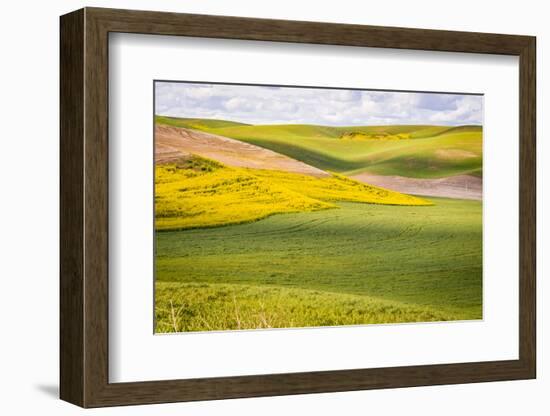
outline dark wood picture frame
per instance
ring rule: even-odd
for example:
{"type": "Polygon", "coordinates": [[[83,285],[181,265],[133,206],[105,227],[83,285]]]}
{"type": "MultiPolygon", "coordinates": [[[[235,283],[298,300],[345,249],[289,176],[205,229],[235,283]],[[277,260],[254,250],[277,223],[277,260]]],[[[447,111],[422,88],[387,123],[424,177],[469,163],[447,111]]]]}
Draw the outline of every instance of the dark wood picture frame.
{"type": "Polygon", "coordinates": [[[60,174],[60,395],[62,399],[83,407],[90,407],[345,391],[387,388],[536,378],[536,278],[535,274],[536,254],[536,171],[535,167],[536,89],[536,41],[534,37],[524,36],[275,20],[92,8],[85,8],[60,17],[60,58],[61,74],[60,109],[61,159],[60,174]],[[510,55],[519,56],[520,73],[519,142],[520,165],[519,208],[519,359],[515,360],[348,370],[124,383],[109,383],[108,374],[108,84],[108,34],[114,32],[268,41],[510,55]]]}

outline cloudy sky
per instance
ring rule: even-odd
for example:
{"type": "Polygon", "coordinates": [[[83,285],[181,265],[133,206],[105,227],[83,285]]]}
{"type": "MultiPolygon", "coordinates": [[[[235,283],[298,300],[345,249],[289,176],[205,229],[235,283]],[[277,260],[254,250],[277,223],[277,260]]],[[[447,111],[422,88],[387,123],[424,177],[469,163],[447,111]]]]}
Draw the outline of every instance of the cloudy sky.
{"type": "Polygon", "coordinates": [[[470,95],[353,90],[255,86],[182,83],[176,82],[155,82],[155,114],[178,117],[221,119],[253,124],[313,124],[346,126],[353,125],[424,124],[452,125],[475,124],[482,124],[483,114],[483,96],[470,95]]]}

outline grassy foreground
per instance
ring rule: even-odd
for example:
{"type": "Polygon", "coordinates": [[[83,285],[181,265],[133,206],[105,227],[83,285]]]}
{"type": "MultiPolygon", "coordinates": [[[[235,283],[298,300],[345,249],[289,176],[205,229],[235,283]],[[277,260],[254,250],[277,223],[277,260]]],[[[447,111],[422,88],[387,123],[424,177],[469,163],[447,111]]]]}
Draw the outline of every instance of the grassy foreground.
{"type": "Polygon", "coordinates": [[[482,251],[481,202],[437,198],[433,206],[394,206],[338,202],[339,209],[332,209],[272,216],[261,221],[226,227],[156,233],[156,304],[157,332],[269,327],[306,326],[472,319],[482,319],[482,251]]]}
{"type": "Polygon", "coordinates": [[[183,283],[157,282],[156,287],[156,309],[157,333],[214,330],[227,330],[281,328],[415,322],[446,321],[456,319],[453,315],[436,311],[427,307],[410,306],[406,304],[381,300],[366,296],[301,289],[265,286],[198,283],[183,283]]]}
{"type": "Polygon", "coordinates": [[[155,187],[155,219],[157,231],[237,224],[259,220],[274,214],[315,211],[338,207],[332,202],[343,201],[396,205],[430,205],[431,203],[420,198],[361,183],[337,174],[321,178],[285,172],[229,167],[215,161],[194,156],[179,162],[156,166],[155,187]]]}

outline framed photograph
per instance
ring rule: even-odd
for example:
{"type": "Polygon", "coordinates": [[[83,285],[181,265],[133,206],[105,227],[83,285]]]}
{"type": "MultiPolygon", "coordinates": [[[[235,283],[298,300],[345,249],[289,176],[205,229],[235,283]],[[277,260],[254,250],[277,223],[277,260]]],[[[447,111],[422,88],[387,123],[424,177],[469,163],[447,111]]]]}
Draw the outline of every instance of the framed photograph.
{"type": "Polygon", "coordinates": [[[535,288],[535,120],[535,37],[91,8],[84,8],[61,17],[61,305],[60,398],[83,407],[93,407],[527,379],[536,377],[535,288]]]}

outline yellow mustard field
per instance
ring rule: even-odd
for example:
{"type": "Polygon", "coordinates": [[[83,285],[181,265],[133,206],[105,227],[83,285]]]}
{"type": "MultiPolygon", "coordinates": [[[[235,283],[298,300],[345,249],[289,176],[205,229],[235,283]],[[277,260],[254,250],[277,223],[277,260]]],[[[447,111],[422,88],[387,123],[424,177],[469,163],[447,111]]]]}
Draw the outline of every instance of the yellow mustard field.
{"type": "Polygon", "coordinates": [[[286,172],[243,168],[229,167],[215,161],[195,156],[186,160],[156,166],[155,183],[155,221],[157,230],[172,230],[218,226],[256,221],[274,214],[298,212],[307,212],[333,208],[337,208],[334,201],[343,201],[393,205],[432,205],[428,201],[412,196],[361,183],[338,174],[321,178],[286,172]]]}
{"type": "Polygon", "coordinates": [[[388,141],[393,140],[407,140],[411,139],[411,134],[405,133],[390,134],[385,132],[375,133],[351,132],[345,132],[339,139],[346,140],[353,140],[357,141],[366,140],[384,140],[388,141]]]}

